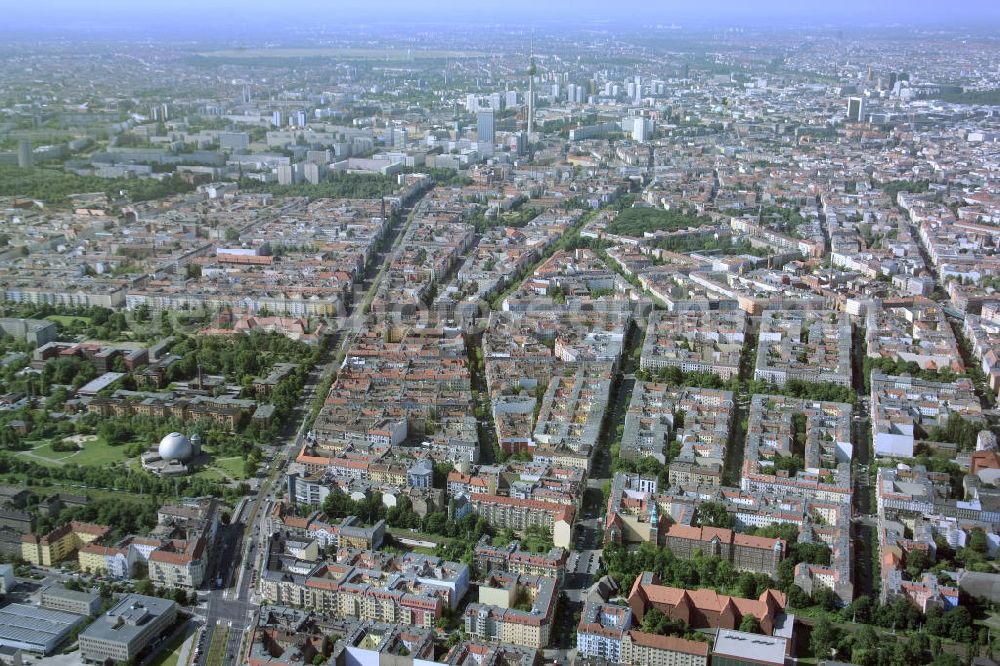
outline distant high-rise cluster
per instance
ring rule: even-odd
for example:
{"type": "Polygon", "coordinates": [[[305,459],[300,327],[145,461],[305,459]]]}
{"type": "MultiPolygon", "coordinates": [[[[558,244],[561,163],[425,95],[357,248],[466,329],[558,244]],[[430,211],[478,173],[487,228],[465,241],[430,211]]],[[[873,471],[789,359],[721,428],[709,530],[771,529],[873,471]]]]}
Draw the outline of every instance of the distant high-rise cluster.
{"type": "Polygon", "coordinates": [[[18,144],[17,162],[19,167],[24,168],[29,168],[33,166],[33,155],[30,140],[26,138],[21,138],[18,144]]]}
{"type": "Polygon", "coordinates": [[[865,97],[851,97],[848,101],[848,120],[855,122],[864,122],[865,120],[867,109],[867,103],[865,97]]]}
{"type": "Polygon", "coordinates": [[[480,144],[484,144],[492,147],[495,142],[495,119],[493,109],[488,110],[480,110],[477,114],[477,139],[480,144]]]}

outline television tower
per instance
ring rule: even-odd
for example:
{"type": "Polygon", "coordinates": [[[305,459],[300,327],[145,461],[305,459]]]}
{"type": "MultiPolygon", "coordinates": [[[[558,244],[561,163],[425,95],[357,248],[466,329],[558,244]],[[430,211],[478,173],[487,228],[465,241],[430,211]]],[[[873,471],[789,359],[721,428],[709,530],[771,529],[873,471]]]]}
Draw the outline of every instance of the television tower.
{"type": "Polygon", "coordinates": [[[528,141],[531,141],[534,125],[534,106],[535,102],[534,95],[534,77],[537,70],[533,56],[531,56],[528,70],[529,80],[527,106],[527,135],[528,141]]]}

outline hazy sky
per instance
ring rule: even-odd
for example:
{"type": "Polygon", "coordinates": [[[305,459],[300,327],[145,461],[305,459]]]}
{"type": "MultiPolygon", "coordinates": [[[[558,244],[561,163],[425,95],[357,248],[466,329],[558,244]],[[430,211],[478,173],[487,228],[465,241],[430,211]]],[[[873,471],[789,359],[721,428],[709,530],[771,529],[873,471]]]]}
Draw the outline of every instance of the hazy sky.
{"type": "Polygon", "coordinates": [[[0,0],[3,16],[0,25],[19,30],[33,28],[32,32],[66,28],[110,26],[181,33],[190,28],[199,33],[214,29],[227,33],[238,25],[276,29],[311,23],[383,23],[460,21],[465,22],[519,24],[529,28],[535,21],[560,20],[567,23],[611,21],[624,26],[664,22],[738,22],[747,20],[785,22],[826,21],[845,23],[879,22],[962,24],[980,27],[1000,22],[1000,0],[785,0],[497,0],[69,0],[0,0]]]}

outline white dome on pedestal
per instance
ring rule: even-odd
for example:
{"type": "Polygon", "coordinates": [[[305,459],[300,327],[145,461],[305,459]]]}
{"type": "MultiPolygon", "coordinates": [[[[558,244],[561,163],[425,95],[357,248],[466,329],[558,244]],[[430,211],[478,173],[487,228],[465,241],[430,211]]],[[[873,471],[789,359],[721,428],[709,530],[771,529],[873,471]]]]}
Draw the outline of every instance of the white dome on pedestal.
{"type": "Polygon", "coordinates": [[[174,460],[185,461],[189,459],[193,456],[193,448],[190,441],[182,433],[174,432],[165,436],[159,444],[158,451],[160,458],[164,460],[174,460]]]}

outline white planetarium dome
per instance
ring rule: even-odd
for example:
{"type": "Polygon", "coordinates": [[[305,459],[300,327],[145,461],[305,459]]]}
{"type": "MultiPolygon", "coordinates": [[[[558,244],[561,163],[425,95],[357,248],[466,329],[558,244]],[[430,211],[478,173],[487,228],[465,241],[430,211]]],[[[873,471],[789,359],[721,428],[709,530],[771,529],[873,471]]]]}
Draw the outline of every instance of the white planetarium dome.
{"type": "Polygon", "coordinates": [[[191,444],[187,437],[180,433],[176,432],[172,432],[164,437],[159,444],[158,451],[160,458],[164,460],[177,460],[184,461],[190,459],[193,454],[193,449],[191,444]]]}

